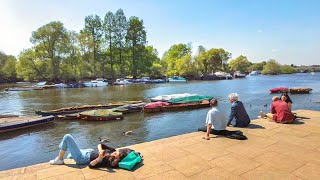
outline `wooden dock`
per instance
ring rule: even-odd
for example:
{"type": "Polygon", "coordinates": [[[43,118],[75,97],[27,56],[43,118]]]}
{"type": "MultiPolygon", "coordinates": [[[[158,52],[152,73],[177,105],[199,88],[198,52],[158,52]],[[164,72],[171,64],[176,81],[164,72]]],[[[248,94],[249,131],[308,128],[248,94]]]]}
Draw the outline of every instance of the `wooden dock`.
{"type": "Polygon", "coordinates": [[[26,128],[43,124],[53,122],[54,118],[54,116],[48,116],[44,117],[40,116],[22,116],[20,117],[14,117],[0,118],[0,133],[10,131],[26,128]]]}

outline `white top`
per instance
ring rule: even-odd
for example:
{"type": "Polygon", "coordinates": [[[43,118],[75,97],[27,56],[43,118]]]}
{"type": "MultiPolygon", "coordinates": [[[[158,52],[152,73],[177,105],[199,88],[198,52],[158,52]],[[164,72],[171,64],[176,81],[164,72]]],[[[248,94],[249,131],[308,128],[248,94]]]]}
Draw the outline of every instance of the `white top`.
{"type": "Polygon", "coordinates": [[[216,107],[213,107],[212,109],[208,111],[206,120],[206,124],[212,124],[212,129],[217,130],[225,130],[227,125],[227,120],[224,115],[224,114],[219,111],[216,107]]]}

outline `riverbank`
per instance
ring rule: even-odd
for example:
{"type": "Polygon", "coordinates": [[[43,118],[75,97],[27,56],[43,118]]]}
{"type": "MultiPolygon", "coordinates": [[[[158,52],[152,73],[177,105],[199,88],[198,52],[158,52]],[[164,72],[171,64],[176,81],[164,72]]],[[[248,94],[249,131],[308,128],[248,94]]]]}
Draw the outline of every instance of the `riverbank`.
{"type": "Polygon", "coordinates": [[[209,141],[202,140],[205,133],[195,132],[128,146],[142,153],[144,157],[144,163],[138,167],[133,171],[127,171],[119,169],[111,170],[105,169],[93,170],[83,166],[75,165],[72,160],[66,160],[67,165],[59,166],[52,166],[47,163],[38,164],[21,168],[18,168],[0,172],[1,179],[99,179],[302,179],[320,179],[320,111],[301,110],[297,110],[297,115],[306,118],[298,120],[295,124],[278,124],[261,119],[253,120],[249,128],[228,128],[232,130],[239,129],[248,137],[248,140],[242,141],[213,136],[209,141]]]}

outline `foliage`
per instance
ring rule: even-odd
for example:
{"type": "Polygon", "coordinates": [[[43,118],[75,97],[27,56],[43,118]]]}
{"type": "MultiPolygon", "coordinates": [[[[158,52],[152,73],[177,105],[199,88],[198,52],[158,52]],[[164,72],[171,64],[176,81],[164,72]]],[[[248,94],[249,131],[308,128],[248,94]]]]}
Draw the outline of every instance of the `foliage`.
{"type": "Polygon", "coordinates": [[[284,74],[290,74],[298,72],[297,71],[294,67],[287,65],[282,65],[280,69],[281,69],[281,73],[284,74]]]}
{"type": "Polygon", "coordinates": [[[263,65],[263,69],[261,73],[262,74],[276,75],[281,73],[281,66],[276,60],[272,59],[268,61],[264,67],[263,65]]]}
{"type": "Polygon", "coordinates": [[[259,63],[254,63],[247,69],[250,71],[262,71],[263,70],[263,66],[267,64],[265,63],[267,62],[263,61],[259,63]]]}
{"type": "Polygon", "coordinates": [[[143,21],[138,18],[133,16],[129,20],[129,25],[126,37],[126,41],[128,48],[130,52],[131,62],[130,60],[129,67],[130,71],[133,78],[136,78],[138,74],[137,74],[140,69],[137,68],[139,68],[145,63],[143,58],[142,57],[145,51],[146,39],[146,33],[145,28],[143,25],[143,21]]]}
{"type": "Polygon", "coordinates": [[[235,59],[231,60],[230,59],[229,66],[232,71],[248,72],[248,68],[251,66],[251,62],[249,62],[246,56],[241,55],[235,59]]]}
{"type": "Polygon", "coordinates": [[[30,41],[34,44],[38,57],[42,59],[43,60],[50,61],[50,69],[51,67],[50,73],[50,77],[47,77],[54,80],[55,80],[59,79],[60,67],[60,62],[62,57],[65,52],[65,43],[67,40],[67,31],[64,27],[62,23],[58,21],[53,21],[37,29],[36,31],[32,32],[32,35],[30,41]]]}

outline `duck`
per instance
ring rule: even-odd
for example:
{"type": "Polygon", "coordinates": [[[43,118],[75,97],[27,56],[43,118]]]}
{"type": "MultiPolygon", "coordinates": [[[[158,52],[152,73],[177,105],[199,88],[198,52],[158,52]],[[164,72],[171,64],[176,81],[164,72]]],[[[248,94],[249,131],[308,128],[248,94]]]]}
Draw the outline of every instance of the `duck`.
{"type": "Polygon", "coordinates": [[[106,137],[100,137],[99,139],[101,143],[105,143],[110,142],[110,139],[106,137]]]}
{"type": "Polygon", "coordinates": [[[125,131],[127,132],[122,132],[123,135],[132,135],[133,131],[125,131]]]}

